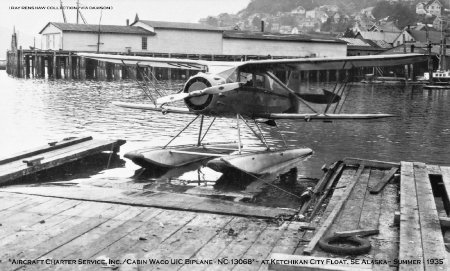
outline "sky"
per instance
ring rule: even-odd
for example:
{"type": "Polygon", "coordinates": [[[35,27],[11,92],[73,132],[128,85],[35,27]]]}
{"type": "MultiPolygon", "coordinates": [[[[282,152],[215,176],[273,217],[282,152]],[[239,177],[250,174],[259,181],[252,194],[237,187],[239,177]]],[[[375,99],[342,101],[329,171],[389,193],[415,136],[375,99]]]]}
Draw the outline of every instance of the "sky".
{"type": "MultiPolygon", "coordinates": [[[[173,21],[180,22],[188,22],[195,23],[200,19],[210,15],[215,16],[221,13],[236,13],[247,6],[250,0],[79,0],[81,6],[85,8],[81,11],[89,24],[98,24],[101,15],[101,24],[108,24],[125,25],[127,19],[133,22],[137,12],[140,19],[147,20],[173,21]],[[108,7],[100,11],[99,7],[108,7]]],[[[14,27],[18,35],[19,43],[24,49],[33,46],[34,37],[36,40],[36,46],[40,46],[40,38],[39,31],[49,22],[63,22],[62,12],[59,8],[60,4],[60,0],[0,0],[0,59],[4,59],[6,55],[6,50],[10,47],[11,37],[14,27]]],[[[66,9],[67,22],[72,23],[76,23],[76,10],[66,9]]],[[[63,0],[63,6],[75,7],[77,0],[63,0]]]]}

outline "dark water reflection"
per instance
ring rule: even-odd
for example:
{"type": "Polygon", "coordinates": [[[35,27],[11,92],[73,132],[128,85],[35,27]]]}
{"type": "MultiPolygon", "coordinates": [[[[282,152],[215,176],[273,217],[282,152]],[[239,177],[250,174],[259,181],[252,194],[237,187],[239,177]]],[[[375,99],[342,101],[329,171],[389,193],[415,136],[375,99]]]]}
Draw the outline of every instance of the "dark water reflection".
{"type": "MultiPolygon", "coordinates": [[[[122,148],[122,153],[142,147],[160,145],[167,142],[186,123],[191,120],[193,116],[169,115],[118,108],[110,104],[113,100],[142,102],[145,98],[135,82],[57,81],[14,79],[7,76],[5,72],[0,71],[0,82],[2,97],[0,101],[0,145],[3,155],[51,141],[59,140],[65,137],[91,135],[96,138],[126,139],[127,143],[122,148]]],[[[281,121],[279,124],[289,145],[294,146],[307,146],[315,151],[314,155],[303,164],[301,174],[310,177],[319,177],[321,173],[320,168],[324,163],[330,163],[345,157],[356,157],[392,161],[421,161],[432,164],[450,164],[450,92],[443,90],[438,91],[424,90],[416,86],[399,87],[395,86],[372,86],[359,84],[353,85],[342,112],[353,113],[368,113],[379,112],[395,114],[399,117],[386,120],[362,121],[337,121],[332,123],[296,121],[298,122],[281,121]]],[[[206,137],[206,141],[236,141],[236,124],[231,120],[221,118],[206,137]]],[[[196,140],[197,131],[194,127],[174,143],[189,143],[196,140]]],[[[249,130],[245,129],[243,134],[244,144],[254,146],[259,145],[249,130]]],[[[273,136],[272,144],[281,144],[281,137],[274,131],[265,126],[265,134],[273,136]]],[[[138,167],[127,161],[125,170],[118,173],[130,177],[138,167]]]]}

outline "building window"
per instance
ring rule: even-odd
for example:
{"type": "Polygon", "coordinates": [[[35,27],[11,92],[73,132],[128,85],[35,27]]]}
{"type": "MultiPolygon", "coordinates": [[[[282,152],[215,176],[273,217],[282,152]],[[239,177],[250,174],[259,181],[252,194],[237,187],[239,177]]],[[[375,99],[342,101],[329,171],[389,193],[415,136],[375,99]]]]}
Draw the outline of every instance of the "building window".
{"type": "Polygon", "coordinates": [[[142,37],[142,50],[147,50],[147,37],[142,37]]]}

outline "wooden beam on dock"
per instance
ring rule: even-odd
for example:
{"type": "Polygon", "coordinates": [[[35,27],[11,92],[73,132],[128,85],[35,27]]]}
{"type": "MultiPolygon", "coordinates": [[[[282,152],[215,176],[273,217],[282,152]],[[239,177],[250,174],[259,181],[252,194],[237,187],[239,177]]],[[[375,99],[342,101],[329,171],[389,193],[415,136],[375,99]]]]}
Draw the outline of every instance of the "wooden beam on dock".
{"type": "Polygon", "coordinates": [[[425,163],[414,163],[414,174],[417,196],[417,200],[419,208],[419,220],[422,239],[423,256],[424,262],[425,270],[448,270],[447,254],[440,225],[438,214],[435,203],[432,189],[425,163]],[[443,259],[443,264],[438,264],[428,261],[431,259],[443,259]]]}
{"type": "Polygon", "coordinates": [[[407,162],[401,162],[400,200],[400,237],[399,258],[405,260],[417,261],[417,264],[413,265],[400,265],[398,270],[424,270],[423,257],[422,238],[420,228],[419,215],[416,189],[414,177],[414,170],[413,163],[407,162]]]}
{"type": "Polygon", "coordinates": [[[381,168],[384,169],[390,169],[393,167],[400,167],[400,163],[388,162],[384,161],[372,160],[368,160],[356,158],[346,158],[343,160],[346,165],[363,165],[367,167],[381,168]]]}
{"type": "Polygon", "coordinates": [[[392,167],[390,171],[386,173],[386,174],[380,182],[374,187],[370,189],[370,193],[373,194],[377,194],[381,192],[382,190],[387,184],[394,176],[394,175],[398,170],[398,168],[396,167],[392,167]]]}
{"type": "Polygon", "coordinates": [[[105,151],[112,151],[117,152],[119,147],[126,142],[123,140],[94,140],[90,137],[86,138],[81,138],[70,141],[56,143],[49,146],[40,147],[13,155],[0,161],[0,184],[4,183],[48,169],[92,155],[105,151]],[[42,157],[39,163],[24,163],[23,160],[31,161],[42,157]]]}
{"type": "Polygon", "coordinates": [[[76,138],[65,140],[57,142],[51,142],[46,145],[45,145],[28,150],[24,151],[14,154],[7,156],[9,157],[0,158],[0,165],[2,165],[13,161],[22,159],[28,157],[35,156],[39,154],[66,147],[87,141],[94,139],[90,136],[86,137],[76,138]]]}
{"type": "MultiPolygon", "coordinates": [[[[341,162],[342,163],[336,164],[337,168],[333,168],[333,170],[329,170],[331,174],[330,175],[326,174],[328,178],[327,181],[325,188],[322,187],[321,190],[318,190],[314,189],[315,197],[319,192],[322,193],[315,204],[313,210],[311,211],[310,218],[314,217],[318,210],[321,208],[322,204],[328,195],[331,189],[331,188],[335,182],[340,177],[345,165],[341,162]]],[[[306,211],[306,207],[305,210],[302,205],[302,212],[306,211]]]]}
{"type": "Polygon", "coordinates": [[[335,206],[332,212],[330,213],[325,221],[319,229],[306,247],[303,251],[303,254],[310,255],[319,241],[324,235],[328,229],[334,221],[341,210],[345,202],[351,193],[354,187],[358,181],[364,169],[364,165],[360,165],[352,181],[346,189],[344,193],[339,202],[335,206]]]}

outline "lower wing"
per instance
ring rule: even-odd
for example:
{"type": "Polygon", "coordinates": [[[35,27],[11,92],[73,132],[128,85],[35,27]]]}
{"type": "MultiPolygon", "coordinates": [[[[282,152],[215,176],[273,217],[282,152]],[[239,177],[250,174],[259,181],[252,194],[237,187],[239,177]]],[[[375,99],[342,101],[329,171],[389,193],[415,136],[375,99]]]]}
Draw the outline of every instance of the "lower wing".
{"type": "Polygon", "coordinates": [[[372,114],[324,114],[308,113],[304,114],[296,113],[269,113],[267,114],[259,114],[253,117],[255,118],[259,118],[275,120],[280,120],[284,119],[291,120],[295,120],[302,119],[307,121],[312,120],[347,120],[368,119],[376,119],[392,117],[396,117],[395,115],[389,114],[374,113],[372,114]]]}
{"type": "Polygon", "coordinates": [[[155,111],[165,113],[169,113],[190,114],[195,114],[194,112],[188,111],[190,110],[186,108],[172,107],[168,106],[156,107],[155,105],[151,104],[128,103],[125,102],[113,102],[113,105],[125,108],[138,109],[144,110],[155,111]]]}

